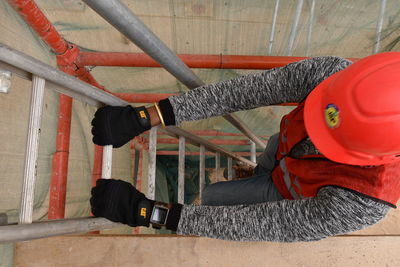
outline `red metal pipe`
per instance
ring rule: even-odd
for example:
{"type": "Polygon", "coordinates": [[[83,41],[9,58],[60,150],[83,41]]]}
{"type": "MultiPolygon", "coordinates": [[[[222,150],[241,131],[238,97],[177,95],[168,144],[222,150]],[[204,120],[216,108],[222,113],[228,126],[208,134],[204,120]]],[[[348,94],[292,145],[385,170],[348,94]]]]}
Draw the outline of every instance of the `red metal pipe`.
{"type": "Polygon", "coordinates": [[[161,94],[153,93],[155,94],[143,93],[113,93],[113,95],[118,97],[130,103],[152,103],[157,102],[161,100],[177,94],[159,93],[161,94]]]}
{"type": "MultiPolygon", "coordinates": [[[[207,141],[217,145],[250,145],[250,144],[248,140],[238,140],[214,139],[208,139],[207,141]]],[[[157,141],[157,143],[164,144],[178,144],[179,142],[179,140],[178,139],[170,138],[158,138],[157,141]]]]}
{"type": "MultiPolygon", "coordinates": [[[[185,54],[178,54],[178,56],[188,67],[193,68],[231,69],[269,69],[284,66],[290,63],[302,60],[308,57],[269,56],[258,56],[236,55],[207,55],[185,54]]],[[[130,53],[108,52],[80,52],[77,62],[83,66],[122,66],[129,67],[160,67],[159,64],[146,54],[142,53],[130,53]]],[[[354,61],[358,58],[348,58],[354,61]]]]}
{"type": "MultiPolygon", "coordinates": [[[[179,151],[165,151],[161,150],[163,151],[157,151],[156,154],[159,155],[179,155],[179,151]]],[[[241,156],[250,156],[251,154],[251,152],[245,152],[239,151],[241,152],[232,152],[234,153],[241,156]]],[[[185,152],[185,155],[188,156],[199,156],[200,154],[200,152],[185,152]]],[[[214,156],[215,154],[216,153],[209,152],[205,152],[205,155],[210,156],[214,156]]],[[[257,152],[256,155],[258,155],[262,154],[262,152],[257,152]]]]}
{"type": "Polygon", "coordinates": [[[48,216],[49,219],[59,219],[65,217],[65,212],[66,192],[68,168],[69,149],[70,141],[71,118],[72,106],[72,98],[64,95],[60,94],[59,98],[60,102],[59,109],[59,115],[57,132],[56,143],[56,151],[53,156],[52,165],[52,176],[50,188],[50,192],[48,216]]]}
{"type": "MultiPolygon", "coordinates": [[[[243,134],[233,133],[224,132],[215,130],[194,130],[196,131],[191,131],[189,132],[195,135],[202,136],[239,136],[244,137],[243,134]]],[[[271,136],[263,135],[265,136],[260,136],[260,137],[269,139],[268,138],[271,136]]]]}
{"type": "Polygon", "coordinates": [[[55,29],[33,0],[8,0],[8,1],[28,24],[33,28],[36,32],[56,54],[62,54],[66,52],[68,48],[68,44],[65,41],[55,29]]]}
{"type": "MultiPolygon", "coordinates": [[[[283,66],[289,63],[305,59],[305,57],[286,57],[264,56],[246,56],[224,55],[203,55],[183,54],[179,54],[178,57],[191,68],[201,68],[224,69],[269,69],[279,66],[283,66]]],[[[78,60],[79,64],[86,66],[109,66],[144,67],[161,67],[159,64],[146,54],[142,53],[129,53],[107,52],[82,52],[79,56],[78,60]]]]}

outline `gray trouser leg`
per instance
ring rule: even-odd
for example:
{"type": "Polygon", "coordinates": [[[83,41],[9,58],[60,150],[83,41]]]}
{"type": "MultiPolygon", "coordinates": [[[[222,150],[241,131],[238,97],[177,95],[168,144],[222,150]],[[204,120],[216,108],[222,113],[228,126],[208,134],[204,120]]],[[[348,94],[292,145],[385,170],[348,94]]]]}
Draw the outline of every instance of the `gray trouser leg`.
{"type": "Polygon", "coordinates": [[[214,206],[223,205],[229,205],[252,204],[279,200],[283,199],[274,184],[271,177],[271,173],[276,164],[275,155],[278,145],[278,135],[274,135],[269,140],[267,147],[259,159],[259,163],[255,170],[256,175],[245,179],[215,183],[210,185],[204,190],[203,195],[202,204],[214,206]]]}

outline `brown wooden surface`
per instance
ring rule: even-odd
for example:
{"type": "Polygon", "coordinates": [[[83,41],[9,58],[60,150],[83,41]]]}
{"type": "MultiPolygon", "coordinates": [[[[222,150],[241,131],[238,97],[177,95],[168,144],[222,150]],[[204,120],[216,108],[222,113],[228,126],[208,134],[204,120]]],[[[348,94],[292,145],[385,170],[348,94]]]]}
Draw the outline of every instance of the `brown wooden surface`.
{"type": "Polygon", "coordinates": [[[335,237],[316,242],[292,243],[248,242],[230,242],[205,238],[168,236],[76,236],[60,237],[17,243],[15,257],[15,266],[159,266],[312,266],[400,266],[400,236],[353,236],[335,237]]]}

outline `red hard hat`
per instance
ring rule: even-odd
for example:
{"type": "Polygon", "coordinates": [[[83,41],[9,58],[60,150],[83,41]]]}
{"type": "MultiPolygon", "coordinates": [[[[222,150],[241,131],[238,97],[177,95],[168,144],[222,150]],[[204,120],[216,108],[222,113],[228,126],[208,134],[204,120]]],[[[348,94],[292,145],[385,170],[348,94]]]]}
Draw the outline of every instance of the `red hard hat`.
{"type": "Polygon", "coordinates": [[[400,159],[400,52],[388,52],[369,56],[356,62],[345,69],[327,78],[314,89],[306,99],[304,110],[304,121],[307,132],[311,140],[324,156],[333,161],[346,164],[367,166],[368,165],[379,165],[392,162],[400,159]]]}

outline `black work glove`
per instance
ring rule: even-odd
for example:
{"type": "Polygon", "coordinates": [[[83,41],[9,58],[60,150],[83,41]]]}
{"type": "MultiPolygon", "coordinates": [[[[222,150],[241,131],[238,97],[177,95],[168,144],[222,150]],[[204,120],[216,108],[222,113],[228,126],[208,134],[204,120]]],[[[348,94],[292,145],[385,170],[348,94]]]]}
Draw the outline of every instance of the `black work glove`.
{"type": "Polygon", "coordinates": [[[154,205],[154,201],[147,199],[144,194],[139,191],[129,183],[121,180],[109,179],[99,179],[96,183],[96,187],[92,188],[91,192],[92,196],[90,199],[91,208],[94,215],[98,217],[103,217],[115,222],[119,222],[133,227],[138,226],[149,226],[151,212],[154,205]],[[139,202],[143,206],[147,207],[145,216],[140,216],[140,212],[138,209],[139,202]]]}
{"type": "Polygon", "coordinates": [[[103,146],[106,145],[112,145],[116,148],[120,147],[136,136],[151,128],[149,115],[146,108],[142,107],[134,108],[130,106],[120,107],[106,106],[98,109],[95,114],[91,124],[92,124],[93,143],[103,146]]]}
{"type": "MultiPolygon", "coordinates": [[[[93,214],[98,217],[103,217],[115,222],[120,222],[134,227],[137,226],[149,226],[151,214],[155,201],[147,199],[144,194],[139,191],[129,183],[121,180],[107,179],[98,179],[95,187],[91,190],[92,195],[90,202],[93,214]]],[[[166,229],[176,231],[179,221],[183,204],[171,204],[166,223],[166,229]]]]}

